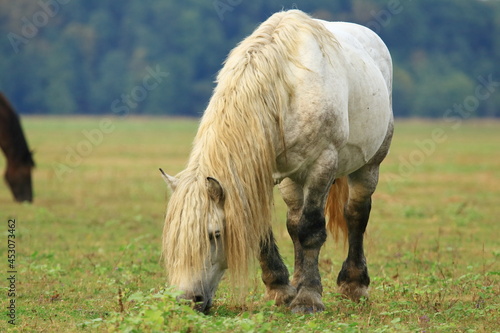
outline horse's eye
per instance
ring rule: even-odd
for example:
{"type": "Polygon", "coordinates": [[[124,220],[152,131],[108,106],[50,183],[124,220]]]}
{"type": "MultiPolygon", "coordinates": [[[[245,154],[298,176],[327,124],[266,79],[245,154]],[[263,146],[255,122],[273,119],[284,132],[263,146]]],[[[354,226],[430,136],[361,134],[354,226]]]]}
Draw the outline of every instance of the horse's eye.
{"type": "Polygon", "coordinates": [[[215,239],[219,239],[220,237],[220,231],[216,230],[218,231],[215,231],[209,235],[209,239],[211,240],[215,239]]]}

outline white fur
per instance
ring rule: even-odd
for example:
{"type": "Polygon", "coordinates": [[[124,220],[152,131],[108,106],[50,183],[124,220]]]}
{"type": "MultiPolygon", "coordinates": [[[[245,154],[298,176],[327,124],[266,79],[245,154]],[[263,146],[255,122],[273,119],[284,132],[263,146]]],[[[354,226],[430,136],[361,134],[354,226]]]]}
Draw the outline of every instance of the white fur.
{"type": "MultiPolygon", "coordinates": [[[[201,303],[198,308],[204,311],[209,308],[216,288],[226,268],[233,272],[232,284],[242,286],[248,279],[248,265],[259,252],[262,242],[268,240],[272,210],[273,185],[288,177],[293,183],[288,192],[282,192],[287,203],[295,201],[322,209],[332,181],[360,169],[379,153],[384,156],[392,133],[392,111],[391,106],[392,66],[389,52],[379,37],[366,28],[357,25],[314,20],[299,10],[274,14],[231,52],[218,76],[218,83],[200,125],[187,168],[175,178],[164,175],[166,182],[174,189],[166,215],[163,237],[163,251],[170,282],[184,291],[186,297],[201,303]],[[220,238],[210,237],[220,233],[220,238]]],[[[313,309],[322,310],[320,296],[303,289],[293,303],[299,311],[309,308],[306,300],[311,299],[313,309]]],[[[286,298],[291,293],[286,290],[277,297],[286,298]]]]}
{"type": "Polygon", "coordinates": [[[391,101],[392,81],[392,63],[390,54],[382,40],[371,30],[357,24],[316,20],[325,26],[334,36],[338,43],[339,48],[329,48],[327,58],[312,37],[305,35],[300,48],[301,62],[307,69],[295,67],[293,76],[297,78],[295,85],[295,94],[284,122],[284,129],[286,152],[282,148],[278,153],[278,169],[274,176],[277,180],[292,176],[298,179],[301,174],[306,174],[307,170],[326,149],[330,149],[338,161],[336,177],[341,177],[358,169],[367,163],[379,149],[387,133],[387,129],[392,121],[392,105],[391,101]]]}

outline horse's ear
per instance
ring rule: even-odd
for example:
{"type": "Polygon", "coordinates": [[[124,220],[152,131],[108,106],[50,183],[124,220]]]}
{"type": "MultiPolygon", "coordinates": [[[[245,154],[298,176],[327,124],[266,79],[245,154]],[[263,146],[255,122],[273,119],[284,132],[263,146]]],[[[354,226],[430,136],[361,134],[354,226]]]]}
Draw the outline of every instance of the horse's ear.
{"type": "Polygon", "coordinates": [[[223,202],[224,198],[224,192],[221,185],[220,184],[216,179],[211,177],[207,177],[206,181],[208,193],[211,199],[215,201],[216,203],[220,203],[223,202]]]}
{"type": "Polygon", "coordinates": [[[169,188],[172,192],[175,191],[176,188],[178,184],[178,179],[165,173],[160,167],[159,169],[162,175],[162,177],[167,184],[169,188]]]}

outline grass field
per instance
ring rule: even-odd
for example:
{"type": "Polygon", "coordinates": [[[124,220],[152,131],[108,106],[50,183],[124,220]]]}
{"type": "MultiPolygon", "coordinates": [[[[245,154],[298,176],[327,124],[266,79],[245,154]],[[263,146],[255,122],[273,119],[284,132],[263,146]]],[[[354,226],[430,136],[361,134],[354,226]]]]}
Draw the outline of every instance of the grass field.
{"type": "MultiPolygon", "coordinates": [[[[15,204],[5,184],[0,185],[1,254],[0,268],[2,285],[0,331],[39,332],[103,332],[108,331],[151,332],[500,332],[500,266],[499,218],[500,214],[500,123],[491,121],[454,124],[422,121],[397,121],[391,153],[383,165],[366,238],[366,250],[371,278],[370,299],[359,304],[342,299],[336,292],[335,280],[345,255],[345,248],[329,240],[321,252],[321,267],[327,311],[313,315],[295,315],[262,299],[264,288],[259,282],[249,292],[245,304],[232,301],[226,283],[221,284],[214,307],[209,316],[200,315],[174,301],[175,292],[165,288],[165,274],[159,261],[161,236],[167,193],[158,166],[172,174],[181,170],[186,162],[197,124],[194,120],[159,118],[55,118],[26,117],[22,121],[38,165],[34,173],[35,204],[15,204]],[[10,301],[8,283],[7,241],[9,219],[15,219],[16,254],[15,269],[15,325],[8,324],[7,309],[10,301]]],[[[274,226],[280,248],[288,266],[293,262],[292,247],[284,224],[285,207],[277,195],[274,226]]],[[[0,157],[0,170],[4,169],[5,161],[0,157]]]]}

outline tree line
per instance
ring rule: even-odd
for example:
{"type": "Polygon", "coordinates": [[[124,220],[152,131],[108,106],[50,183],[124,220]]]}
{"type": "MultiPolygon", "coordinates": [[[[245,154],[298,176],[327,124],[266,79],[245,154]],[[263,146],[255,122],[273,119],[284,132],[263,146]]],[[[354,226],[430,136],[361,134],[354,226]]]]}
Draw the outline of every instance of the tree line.
{"type": "Polygon", "coordinates": [[[104,1],[94,0],[18,0],[0,3],[0,88],[20,112],[42,114],[155,114],[196,116],[202,113],[212,92],[215,76],[227,54],[239,41],[254,30],[258,24],[278,10],[298,8],[318,18],[360,23],[376,31],[388,45],[394,59],[394,112],[398,116],[451,117],[500,116],[500,2],[480,0],[318,0],[313,2],[305,0],[183,0],[104,1]]]}

